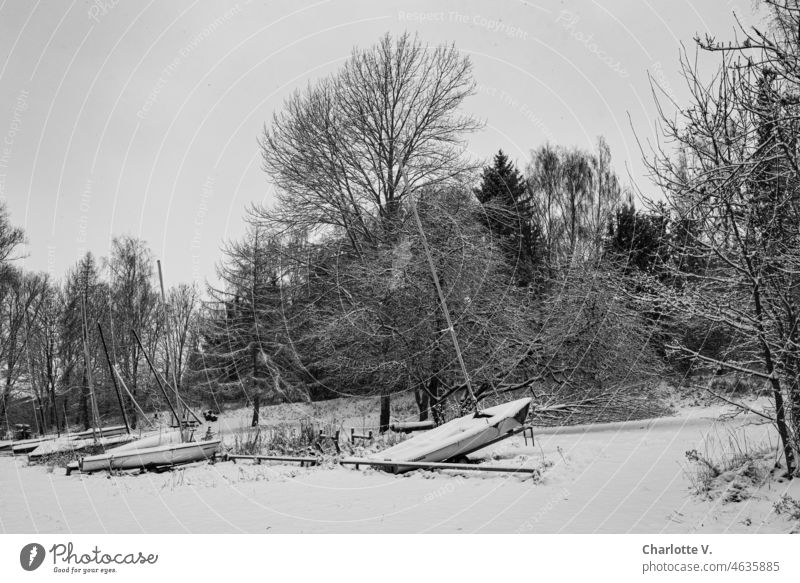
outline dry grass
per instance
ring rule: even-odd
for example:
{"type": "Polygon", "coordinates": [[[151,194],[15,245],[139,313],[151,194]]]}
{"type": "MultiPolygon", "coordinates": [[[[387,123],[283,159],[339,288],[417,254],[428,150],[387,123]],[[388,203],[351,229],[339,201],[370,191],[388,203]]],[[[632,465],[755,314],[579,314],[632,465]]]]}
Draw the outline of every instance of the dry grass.
{"type": "Polygon", "coordinates": [[[319,432],[316,424],[308,420],[302,420],[298,423],[288,423],[272,425],[265,427],[243,428],[234,433],[231,453],[242,455],[268,455],[272,454],[297,455],[312,453],[319,432]]]}
{"type": "Polygon", "coordinates": [[[706,439],[704,451],[692,450],[686,452],[686,457],[692,464],[685,472],[689,479],[695,494],[710,499],[720,499],[724,502],[738,502],[751,497],[753,489],[759,488],[769,480],[777,466],[777,447],[771,443],[753,443],[748,441],[744,432],[729,431],[725,439],[719,439],[712,436],[706,439]]]}
{"type": "Polygon", "coordinates": [[[800,500],[795,499],[788,495],[783,495],[779,501],[775,503],[774,507],[775,513],[787,516],[794,520],[800,521],[800,500]]]}

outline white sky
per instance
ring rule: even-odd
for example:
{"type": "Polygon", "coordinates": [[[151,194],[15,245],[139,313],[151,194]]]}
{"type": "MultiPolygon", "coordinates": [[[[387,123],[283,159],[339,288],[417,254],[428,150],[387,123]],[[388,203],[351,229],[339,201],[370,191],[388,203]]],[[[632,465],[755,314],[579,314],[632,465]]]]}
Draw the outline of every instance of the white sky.
{"type": "Polygon", "coordinates": [[[59,1],[0,0],[0,197],[8,203],[13,223],[24,227],[30,240],[25,266],[60,277],[87,249],[106,256],[112,235],[131,234],[144,238],[164,264],[166,284],[213,278],[221,241],[242,234],[244,208],[252,201],[270,200],[272,188],[261,168],[257,140],[263,125],[291,91],[335,70],[355,46],[368,47],[386,32],[416,31],[426,43],[452,42],[472,59],[479,93],[465,104],[465,109],[488,122],[485,130],[469,139],[472,154],[486,159],[501,147],[523,167],[530,151],[546,142],[592,148],[598,134],[606,135],[619,174],[630,172],[644,193],[654,193],[646,180],[631,124],[643,140],[652,136],[655,110],[646,72],[656,75],[680,102],[686,95],[678,75],[680,42],[693,53],[692,37],[697,33],[732,38],[734,10],[746,24],[755,20],[750,0],[689,2],[685,0],[573,1],[548,2],[544,0],[390,2],[337,0],[305,1],[136,1],[129,0],[59,1]]]}

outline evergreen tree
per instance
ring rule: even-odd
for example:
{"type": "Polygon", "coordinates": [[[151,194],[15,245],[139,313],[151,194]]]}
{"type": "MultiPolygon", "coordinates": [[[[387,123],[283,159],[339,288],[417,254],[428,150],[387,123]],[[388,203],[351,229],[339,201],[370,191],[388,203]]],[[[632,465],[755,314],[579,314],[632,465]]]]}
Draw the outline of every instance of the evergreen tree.
{"type": "Polygon", "coordinates": [[[664,272],[664,265],[669,257],[669,248],[668,233],[669,219],[666,209],[660,208],[648,213],[636,210],[633,204],[629,202],[620,206],[608,228],[609,236],[607,246],[610,254],[622,264],[623,272],[630,273],[636,270],[652,274],[664,272]]]}
{"type": "Polygon", "coordinates": [[[483,206],[484,214],[482,221],[498,240],[511,265],[515,267],[518,283],[523,286],[532,282],[535,264],[535,247],[537,238],[526,188],[524,177],[508,158],[500,149],[494,158],[493,164],[483,169],[481,184],[475,191],[476,197],[483,206]]]}

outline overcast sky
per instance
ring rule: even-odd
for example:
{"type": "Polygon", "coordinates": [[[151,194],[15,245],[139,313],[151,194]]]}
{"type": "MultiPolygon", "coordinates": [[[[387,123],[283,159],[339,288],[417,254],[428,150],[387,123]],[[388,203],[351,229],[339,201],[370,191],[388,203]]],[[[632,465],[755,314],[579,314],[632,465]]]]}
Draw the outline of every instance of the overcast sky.
{"type": "Polygon", "coordinates": [[[649,71],[680,103],[686,96],[678,74],[680,42],[693,53],[692,37],[699,33],[731,38],[734,28],[733,10],[746,24],[756,20],[749,0],[689,2],[685,0],[436,2],[316,1],[135,1],[129,0],[55,1],[0,0],[0,198],[8,203],[13,223],[24,227],[30,242],[24,266],[60,277],[87,250],[106,256],[112,236],[125,233],[143,237],[164,264],[166,284],[212,279],[221,241],[242,235],[244,208],[252,201],[270,201],[272,188],[261,168],[257,140],[262,127],[290,92],[337,69],[355,46],[369,47],[386,32],[416,31],[425,44],[452,43],[472,60],[479,93],[464,104],[467,111],[486,121],[486,129],[469,140],[471,153],[483,160],[501,148],[523,167],[531,150],[547,142],[592,149],[599,134],[606,136],[619,174],[630,174],[644,192],[651,194],[631,125],[643,140],[652,136],[655,110],[647,75],[649,71]]]}

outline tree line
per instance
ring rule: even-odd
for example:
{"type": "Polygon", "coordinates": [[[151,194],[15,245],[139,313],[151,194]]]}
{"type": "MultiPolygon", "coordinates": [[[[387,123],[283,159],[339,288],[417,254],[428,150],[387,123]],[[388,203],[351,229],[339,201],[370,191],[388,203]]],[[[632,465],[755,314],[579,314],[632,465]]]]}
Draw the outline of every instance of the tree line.
{"type": "Polygon", "coordinates": [[[183,284],[170,289],[162,296],[156,276],[153,254],[141,240],[126,236],[113,239],[109,256],[98,261],[90,251],[70,269],[61,281],[54,281],[44,274],[28,272],[16,265],[24,235],[21,229],[13,227],[4,208],[0,216],[0,266],[3,276],[0,282],[0,358],[3,382],[0,392],[0,418],[5,430],[11,432],[13,424],[24,422],[42,432],[80,425],[87,429],[99,422],[117,421],[121,419],[120,401],[112,390],[113,384],[120,384],[122,406],[130,424],[135,428],[142,422],[142,413],[166,409],[163,397],[156,387],[156,383],[168,378],[170,388],[179,388],[196,338],[199,295],[195,287],[183,284]],[[146,365],[146,357],[151,358],[161,376],[158,381],[146,365]],[[96,398],[96,412],[92,410],[92,387],[96,398]]]}
{"type": "MultiPolygon", "coordinates": [[[[367,395],[380,396],[380,429],[388,428],[395,393],[413,392],[421,418],[440,422],[483,402],[533,393],[541,420],[620,419],[652,414],[658,406],[653,387],[672,372],[699,381],[727,371],[762,380],[772,405],[757,412],[777,426],[789,475],[797,469],[799,408],[797,321],[798,227],[797,98],[800,9],[796,0],[765,0],[771,18],[765,29],[744,29],[735,44],[697,38],[699,50],[719,59],[719,71],[709,79],[684,62],[691,103],[660,119],[664,140],[642,153],[660,196],[638,207],[613,169],[610,148],[601,136],[589,150],[548,144],[534,148],[519,167],[501,150],[485,165],[468,158],[465,140],[483,125],[461,109],[475,89],[470,61],[453,46],[427,47],[412,35],[384,36],[375,46],[355,50],[339,71],[294,93],[264,127],[260,142],[264,170],[276,189],[275,201],[246,209],[247,233],[223,246],[216,279],[202,294],[189,287],[174,288],[162,302],[153,279],[152,256],[141,241],[121,237],[99,269],[89,255],[59,285],[12,268],[11,251],[0,252],[4,273],[2,347],[7,397],[29,372],[28,387],[42,411],[52,416],[57,395],[74,394],[72,414],[86,418],[82,387],[88,372],[103,376],[94,335],[89,358],[81,361],[76,307],[80,297],[93,311],[90,318],[109,330],[111,350],[125,380],[156,409],[162,405],[142,365],[143,352],[152,354],[157,368],[195,402],[218,406],[226,401],[251,405],[255,426],[263,403],[367,395]],[[142,332],[142,347],[130,337],[134,329],[142,332]]],[[[21,236],[5,218],[0,243],[13,250],[21,236]]]]}

